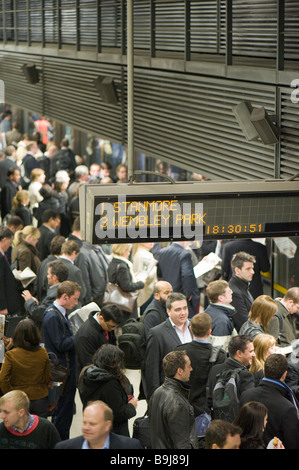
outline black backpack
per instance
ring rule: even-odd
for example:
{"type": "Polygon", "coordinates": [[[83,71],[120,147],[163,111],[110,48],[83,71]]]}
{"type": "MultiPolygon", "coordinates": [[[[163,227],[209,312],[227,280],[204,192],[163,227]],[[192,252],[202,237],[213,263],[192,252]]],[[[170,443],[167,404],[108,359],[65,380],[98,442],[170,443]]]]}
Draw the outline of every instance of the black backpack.
{"type": "Polygon", "coordinates": [[[242,368],[237,368],[235,369],[226,369],[219,373],[216,377],[216,383],[213,390],[213,419],[219,419],[224,420],[229,422],[233,422],[237,415],[239,410],[238,385],[239,381],[239,374],[242,368]]]}
{"type": "MultiPolygon", "coordinates": [[[[127,369],[131,369],[135,370],[142,369],[145,357],[146,343],[145,331],[144,324],[144,320],[148,312],[146,311],[142,316],[137,319],[130,318],[126,321],[122,327],[122,332],[118,339],[118,347],[124,352],[125,356],[125,366],[127,369]]],[[[161,322],[165,321],[164,317],[162,318],[161,312],[157,309],[150,309],[149,312],[154,310],[160,313],[160,318],[161,322]]]]}

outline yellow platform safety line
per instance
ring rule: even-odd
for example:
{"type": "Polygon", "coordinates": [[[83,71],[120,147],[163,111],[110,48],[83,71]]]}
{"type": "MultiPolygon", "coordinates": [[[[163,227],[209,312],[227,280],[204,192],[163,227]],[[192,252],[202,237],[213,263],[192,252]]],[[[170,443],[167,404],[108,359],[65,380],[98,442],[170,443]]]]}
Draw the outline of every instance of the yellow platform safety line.
{"type": "MultiPolygon", "coordinates": [[[[286,294],[287,290],[287,289],[283,287],[276,283],[274,283],[273,286],[275,290],[283,294],[286,294]]],[[[261,275],[266,278],[271,279],[271,273],[269,272],[261,272],[261,275]]]]}

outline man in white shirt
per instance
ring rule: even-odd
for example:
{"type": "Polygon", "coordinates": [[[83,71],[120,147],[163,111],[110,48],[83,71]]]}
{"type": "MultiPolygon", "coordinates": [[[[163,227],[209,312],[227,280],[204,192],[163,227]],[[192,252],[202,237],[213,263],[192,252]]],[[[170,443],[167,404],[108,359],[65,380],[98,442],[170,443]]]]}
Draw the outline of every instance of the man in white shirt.
{"type": "Polygon", "coordinates": [[[157,388],[163,383],[165,378],[162,363],[163,359],[167,353],[174,350],[178,345],[192,341],[192,334],[189,328],[188,311],[187,299],[184,294],[175,292],[169,295],[166,301],[166,308],[168,316],[167,320],[159,325],[151,329],[149,335],[146,348],[145,365],[145,393],[148,400],[156,388],[157,388]]]}

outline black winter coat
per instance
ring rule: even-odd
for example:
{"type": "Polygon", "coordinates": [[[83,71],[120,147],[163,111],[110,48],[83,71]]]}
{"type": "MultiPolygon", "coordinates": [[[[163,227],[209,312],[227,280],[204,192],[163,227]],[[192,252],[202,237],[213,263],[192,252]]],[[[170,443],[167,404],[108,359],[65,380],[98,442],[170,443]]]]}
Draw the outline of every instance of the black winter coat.
{"type": "MultiPolygon", "coordinates": [[[[190,395],[189,399],[194,409],[195,416],[198,416],[205,411],[208,411],[206,394],[208,378],[212,365],[210,361],[211,354],[213,349],[212,344],[193,340],[192,342],[180,345],[175,349],[181,350],[185,350],[191,362],[192,370],[188,384],[190,387],[190,395]]],[[[214,364],[221,364],[226,360],[227,356],[226,352],[222,349],[220,349],[214,364]]]]}
{"type": "Polygon", "coordinates": [[[88,318],[82,325],[75,336],[76,359],[77,373],[78,378],[83,368],[93,363],[93,357],[96,351],[104,344],[108,343],[115,345],[117,340],[113,331],[109,331],[108,334],[109,340],[106,338],[105,333],[98,321],[94,317],[95,312],[91,312],[88,318]]]}
{"type": "Polygon", "coordinates": [[[113,426],[112,431],[118,434],[129,436],[128,424],[128,420],[136,415],[136,410],[134,406],[128,402],[128,396],[133,394],[133,390],[132,386],[128,381],[126,385],[126,390],[118,378],[109,372],[94,365],[91,365],[83,371],[78,384],[79,393],[84,407],[85,407],[88,401],[101,400],[105,402],[113,411],[113,426]]]}

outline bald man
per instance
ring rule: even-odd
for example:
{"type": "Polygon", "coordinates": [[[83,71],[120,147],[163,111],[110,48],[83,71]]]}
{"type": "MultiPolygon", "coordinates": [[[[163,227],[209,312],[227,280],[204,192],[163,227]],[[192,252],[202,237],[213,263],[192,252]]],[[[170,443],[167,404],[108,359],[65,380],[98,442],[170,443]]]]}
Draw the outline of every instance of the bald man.
{"type": "Polygon", "coordinates": [[[113,420],[113,412],[103,401],[95,401],[86,406],[83,412],[82,435],[71,439],[65,440],[55,445],[55,449],[141,449],[142,447],[139,440],[132,438],[116,434],[111,432],[113,420]]]}
{"type": "Polygon", "coordinates": [[[153,293],[155,294],[153,299],[146,309],[144,314],[145,316],[144,323],[145,335],[148,339],[149,331],[150,329],[165,321],[168,317],[166,309],[166,301],[168,297],[173,291],[171,284],[169,282],[161,280],[161,281],[156,282],[153,293]]]}

